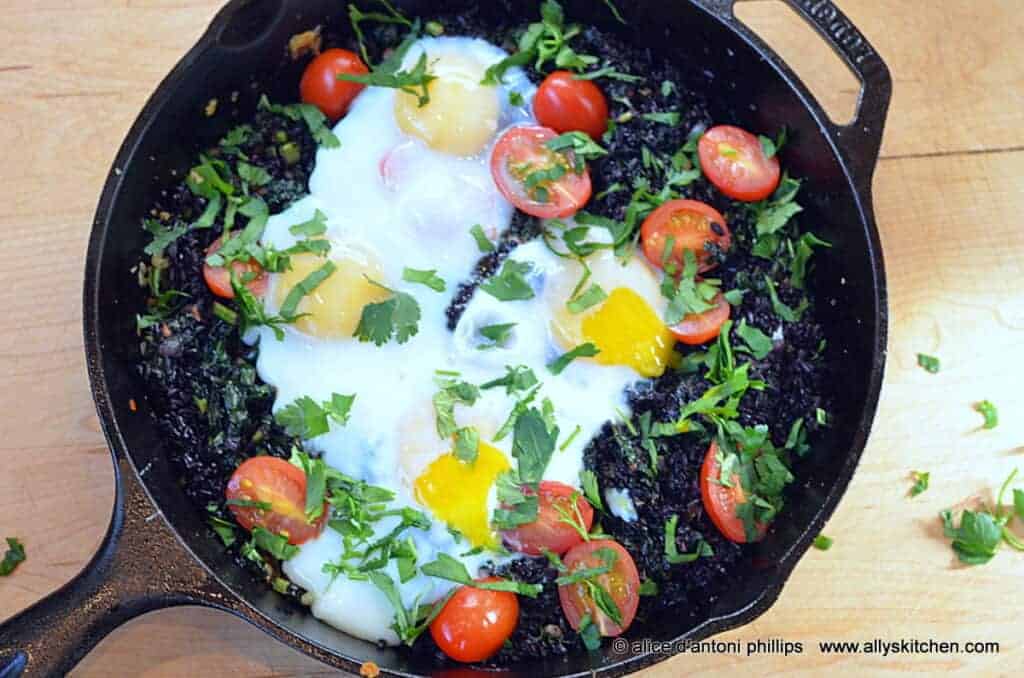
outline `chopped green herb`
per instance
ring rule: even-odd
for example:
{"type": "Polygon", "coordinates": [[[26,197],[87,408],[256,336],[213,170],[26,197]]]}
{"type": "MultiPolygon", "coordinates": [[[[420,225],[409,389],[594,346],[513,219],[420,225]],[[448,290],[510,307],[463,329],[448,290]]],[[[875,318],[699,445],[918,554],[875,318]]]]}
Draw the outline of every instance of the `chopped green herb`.
{"type": "Polygon", "coordinates": [[[638,590],[639,595],[649,597],[658,595],[659,589],[657,582],[651,579],[645,579],[638,590]]]}
{"type": "Polygon", "coordinates": [[[514,367],[510,366],[506,366],[506,375],[502,377],[488,382],[480,386],[481,391],[499,387],[505,387],[507,394],[511,395],[518,391],[527,391],[539,383],[534,371],[528,367],[523,365],[514,367]]]}
{"type": "Polygon", "coordinates": [[[478,430],[472,427],[464,427],[456,430],[454,437],[454,451],[455,457],[464,462],[471,464],[475,462],[477,458],[479,450],[480,436],[478,430]]]}
{"type": "Polygon", "coordinates": [[[940,371],[940,362],[939,358],[924,354],[918,352],[917,357],[917,364],[926,371],[930,373],[935,374],[940,371]]]}
{"type": "Polygon", "coordinates": [[[494,251],[495,247],[491,240],[485,234],[481,225],[476,223],[469,231],[475,240],[479,250],[482,253],[489,253],[494,251]]]}
{"type": "Polygon", "coordinates": [[[459,428],[455,420],[454,409],[456,404],[470,406],[474,405],[480,396],[480,391],[476,386],[467,382],[453,379],[445,379],[438,382],[439,389],[433,398],[437,432],[440,438],[445,439],[449,438],[456,433],[459,428]]]}
{"type": "Polygon", "coordinates": [[[317,209],[313,218],[308,221],[289,227],[289,233],[297,237],[317,237],[325,234],[327,230],[327,217],[325,213],[317,209]]]}
{"type": "Polygon", "coordinates": [[[512,456],[516,458],[518,463],[518,477],[521,482],[531,484],[540,482],[554,451],[558,433],[557,427],[550,431],[543,415],[532,407],[518,417],[515,424],[512,451],[512,456]]]}
{"type": "Polygon", "coordinates": [[[747,348],[753,357],[758,360],[764,359],[773,349],[773,343],[770,337],[755,327],[747,325],[744,318],[736,329],[736,335],[745,343],[747,348]]]}
{"type": "Polygon", "coordinates": [[[288,435],[308,440],[329,432],[329,419],[343,426],[347,423],[355,395],[343,395],[335,393],[330,400],[319,404],[307,396],[302,396],[292,403],[280,409],[275,415],[276,422],[284,427],[288,435]]]}
{"type": "Polygon", "coordinates": [[[295,556],[299,551],[298,547],[289,544],[288,538],[282,535],[277,535],[259,526],[255,526],[252,531],[252,544],[259,549],[271,555],[275,558],[281,561],[285,561],[295,556]]]}
{"type": "Polygon", "coordinates": [[[240,160],[237,164],[237,172],[240,179],[245,183],[256,186],[264,186],[270,182],[272,178],[269,172],[262,168],[240,160]]]}
{"type": "Polygon", "coordinates": [[[6,537],[7,549],[3,559],[0,563],[0,576],[9,576],[14,572],[18,565],[26,560],[26,553],[23,544],[15,537],[6,537]]]}
{"type": "Polygon", "coordinates": [[[590,136],[583,132],[571,131],[547,141],[544,145],[548,150],[564,154],[572,153],[573,169],[578,174],[582,174],[586,168],[586,162],[608,155],[608,151],[595,142],[590,136]]]}
{"type": "Polygon", "coordinates": [[[509,92],[508,97],[509,104],[516,107],[520,107],[525,105],[525,100],[523,96],[520,92],[514,90],[509,92]]]}
{"type": "Polygon", "coordinates": [[[544,587],[540,584],[533,584],[505,579],[499,581],[487,582],[474,581],[463,563],[450,555],[440,552],[436,560],[425,564],[421,567],[421,571],[428,576],[434,577],[485,590],[506,591],[534,598],[541,592],[544,587]]]}
{"type": "Polygon", "coordinates": [[[974,404],[974,409],[984,417],[983,429],[993,429],[998,425],[999,421],[997,407],[987,399],[974,404]]]}
{"type": "Polygon", "coordinates": [[[593,343],[588,342],[578,346],[566,353],[560,356],[547,366],[550,372],[555,375],[561,374],[571,362],[578,358],[594,357],[601,352],[593,343]]]}
{"type": "Polygon", "coordinates": [[[478,349],[483,350],[499,347],[504,347],[512,335],[512,330],[518,323],[504,323],[484,326],[479,329],[479,334],[492,343],[477,346],[478,349]]]}
{"type": "Polygon", "coordinates": [[[391,297],[384,301],[369,304],[364,307],[354,335],[360,342],[373,342],[376,346],[381,346],[393,339],[402,345],[418,333],[421,310],[418,302],[411,295],[391,289],[367,277],[370,283],[391,293],[391,297]]]}
{"type": "Polygon", "coordinates": [[[679,125],[681,118],[681,113],[674,111],[670,112],[658,112],[642,114],[640,117],[645,120],[674,127],[679,125]]]}
{"type": "Polygon", "coordinates": [[[301,104],[279,105],[271,104],[267,97],[263,96],[259,103],[259,109],[283,115],[294,121],[303,120],[317,144],[325,148],[340,148],[340,142],[333,132],[325,115],[316,106],[309,104],[301,104]]]}
{"type": "Polygon", "coordinates": [[[930,472],[912,471],[911,476],[914,481],[914,483],[908,494],[912,497],[918,496],[924,492],[929,488],[930,472]]]}
{"type": "Polygon", "coordinates": [[[493,276],[480,285],[480,289],[501,301],[526,300],[534,298],[535,294],[526,277],[532,270],[532,263],[506,259],[499,273],[493,276]]]}
{"type": "Polygon", "coordinates": [[[438,276],[436,270],[419,270],[406,267],[403,271],[402,279],[407,282],[420,284],[424,285],[437,292],[444,292],[446,288],[446,282],[438,276]]]}
{"type": "Polygon", "coordinates": [[[833,539],[823,534],[819,534],[813,541],[813,545],[817,550],[826,551],[830,549],[834,542],[833,539]]]}
{"type": "MultiPolygon", "coordinates": [[[[417,97],[419,107],[424,107],[430,102],[429,85],[437,77],[428,73],[428,57],[425,51],[410,71],[398,70],[401,65],[401,59],[395,59],[395,55],[367,74],[352,74],[342,73],[337,76],[339,80],[358,83],[363,85],[396,89],[417,97]]],[[[404,49],[400,46],[396,52],[396,56],[401,50],[402,56],[408,49],[408,45],[404,49]]]]}
{"type": "Polygon", "coordinates": [[[816,422],[822,426],[826,426],[829,424],[829,420],[828,413],[824,409],[820,408],[816,408],[815,413],[816,422]]]}
{"type": "Polygon", "coordinates": [[[231,547],[237,540],[235,533],[234,524],[216,516],[209,516],[208,523],[221,540],[225,547],[231,547]]]}
{"type": "Polygon", "coordinates": [[[594,283],[582,293],[567,302],[567,307],[570,312],[574,314],[579,314],[605,301],[608,297],[606,293],[600,285],[594,283]]]}
{"type": "Polygon", "coordinates": [[[634,75],[620,71],[609,64],[606,64],[600,68],[586,73],[580,73],[573,75],[573,79],[578,80],[594,80],[600,78],[605,78],[630,83],[636,83],[644,81],[644,77],[634,75]]]}
{"type": "Polygon", "coordinates": [[[328,261],[318,269],[312,272],[290,290],[281,306],[280,312],[283,317],[291,317],[295,315],[303,298],[310,294],[338,269],[333,261],[328,261]]]}
{"type": "Polygon", "coordinates": [[[815,247],[831,248],[831,244],[819,238],[812,233],[804,233],[797,241],[794,250],[792,261],[790,265],[791,276],[790,283],[794,288],[803,289],[808,270],[808,266],[815,247]]]}
{"type": "Polygon", "coordinates": [[[766,274],[764,278],[769,294],[774,313],[783,320],[787,322],[799,322],[803,314],[809,306],[808,300],[805,297],[795,309],[782,302],[779,297],[774,283],[766,274]]]}
{"type": "Polygon", "coordinates": [[[147,219],[143,221],[143,228],[152,235],[153,239],[144,249],[145,254],[152,256],[162,256],[167,247],[190,230],[188,225],[180,225],[169,228],[167,228],[159,221],[152,219],[147,219]]]}
{"type": "Polygon", "coordinates": [[[664,536],[665,542],[664,546],[665,560],[671,564],[676,564],[691,563],[701,557],[711,557],[715,554],[712,548],[705,540],[700,539],[693,553],[679,553],[676,541],[676,535],[678,519],[678,515],[673,514],[666,522],[664,529],[664,536]]]}

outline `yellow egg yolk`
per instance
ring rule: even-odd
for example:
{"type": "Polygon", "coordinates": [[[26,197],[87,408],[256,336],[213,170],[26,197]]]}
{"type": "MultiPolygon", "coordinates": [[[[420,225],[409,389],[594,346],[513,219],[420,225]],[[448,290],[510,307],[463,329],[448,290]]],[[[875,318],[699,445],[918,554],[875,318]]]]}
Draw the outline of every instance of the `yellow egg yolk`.
{"type": "Polygon", "coordinates": [[[486,69],[476,61],[462,57],[446,55],[430,63],[428,72],[436,78],[427,85],[430,101],[421,107],[417,95],[399,91],[396,96],[394,111],[396,120],[403,132],[421,139],[432,149],[453,155],[472,156],[482,151],[496,133],[500,111],[499,88],[481,85],[486,69]]]}
{"type": "MultiPolygon", "coordinates": [[[[335,242],[330,256],[336,267],[336,271],[302,299],[297,308],[297,314],[305,314],[294,323],[294,327],[305,334],[326,339],[342,339],[352,337],[361,317],[363,308],[368,304],[382,301],[391,296],[389,292],[369,282],[366,277],[384,283],[383,270],[377,258],[371,253],[355,246],[340,246],[335,242]]],[[[309,275],[323,266],[326,260],[314,254],[301,254],[291,257],[291,270],[282,273],[276,283],[275,298],[279,308],[292,289],[309,275]]]]}
{"type": "Polygon", "coordinates": [[[552,320],[552,330],[557,340],[566,351],[584,343],[593,343],[601,352],[592,359],[601,365],[621,365],[631,367],[644,377],[657,377],[664,373],[670,361],[675,341],[664,322],[641,296],[629,288],[620,287],[613,290],[604,302],[579,316],[560,309],[552,320]]]}
{"type": "Polygon", "coordinates": [[[491,528],[488,507],[488,498],[491,488],[499,474],[509,469],[509,462],[501,451],[481,440],[477,459],[471,463],[461,461],[451,452],[445,453],[432,462],[416,480],[414,486],[416,500],[431,510],[436,517],[463,535],[472,546],[492,547],[498,544],[497,537],[491,528]]]}

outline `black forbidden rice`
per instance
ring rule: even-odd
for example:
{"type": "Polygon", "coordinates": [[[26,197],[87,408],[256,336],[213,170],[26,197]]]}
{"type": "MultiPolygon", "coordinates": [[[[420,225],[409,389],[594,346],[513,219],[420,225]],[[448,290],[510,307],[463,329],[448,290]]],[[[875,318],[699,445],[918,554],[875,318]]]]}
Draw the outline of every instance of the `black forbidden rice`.
{"type": "MultiPolygon", "coordinates": [[[[168,320],[141,332],[139,370],[147,386],[146,401],[166,441],[167,453],[181,477],[181,488],[201,512],[228,518],[222,492],[232,472],[244,460],[259,453],[287,457],[292,446],[301,443],[286,435],[270,416],[275,390],[259,380],[255,368],[256,350],[242,343],[233,327],[215,319],[210,308],[214,300],[201,278],[203,252],[218,233],[193,229],[166,250],[166,286],[187,293],[189,302],[168,320]]],[[[628,489],[639,518],[628,523],[610,514],[597,513],[602,528],[630,552],[643,578],[657,582],[659,594],[641,599],[637,622],[666,613],[698,622],[751,559],[750,549],[723,539],[704,513],[697,479],[707,443],[689,434],[660,440],[658,473],[647,472],[647,456],[622,424],[608,423],[585,450],[585,465],[596,473],[600,488],[628,489]],[[673,514],[678,516],[677,549],[690,552],[701,537],[709,542],[716,555],[683,565],[669,565],[664,558],[664,525],[673,514]]],[[[686,89],[686,73],[593,27],[572,42],[578,52],[598,54],[622,72],[646,75],[642,84],[603,79],[598,82],[610,100],[612,119],[632,111],[633,116],[605,145],[610,154],[591,165],[595,196],[617,182],[630,187],[635,177],[648,173],[640,162],[643,145],[660,157],[672,156],[685,142],[690,130],[713,123],[703,94],[686,89]],[[675,127],[641,119],[640,113],[679,111],[682,121],[675,127]],[[676,89],[664,94],[661,82],[676,82],[676,89]]],[[[800,322],[786,324],[783,342],[764,359],[753,363],[750,376],[767,382],[765,391],[748,393],[740,405],[742,425],[767,424],[776,445],[782,446],[792,423],[800,417],[809,431],[816,431],[815,409],[830,407],[826,368],[816,354],[825,334],[813,315],[813,306],[800,322]]],[[[259,191],[275,214],[305,194],[317,147],[303,124],[263,110],[252,118],[254,133],[241,147],[251,163],[268,170],[273,180],[259,191]],[[302,150],[299,162],[289,167],[272,150],[282,132],[302,150]]],[[[520,598],[520,622],[510,641],[488,664],[502,665],[575,651],[583,646],[563,616],[553,582],[557,574],[544,559],[522,559],[495,571],[547,586],[537,599],[520,598]]],[[[749,254],[752,226],[746,209],[726,198],[703,178],[680,190],[684,197],[705,201],[726,215],[735,243],[716,273],[726,290],[739,286],[751,287],[765,274],[773,275],[783,302],[796,306],[801,296],[767,261],[749,254]]],[[[710,385],[698,374],[682,375],[671,370],[656,380],[636,383],[627,394],[635,415],[651,412],[655,421],[673,420],[682,405],[698,397],[710,385]]],[[[452,329],[480,280],[496,270],[513,246],[538,236],[537,220],[518,212],[494,253],[482,257],[471,278],[462,283],[447,314],[452,329]]],[[[473,13],[438,18],[449,35],[480,36],[513,51],[519,26],[486,24],[473,13]]],[[[151,215],[169,223],[194,221],[205,205],[181,182],[162,191],[151,215]]],[[[780,325],[764,292],[750,292],[732,315],[772,336],[780,325]]],[[[587,209],[621,221],[631,193],[626,189],[589,204],[587,209]]],[[[375,57],[402,38],[392,26],[368,32],[370,53],[375,57]]],[[[268,580],[279,574],[275,568],[242,557],[237,543],[230,548],[239,565],[268,580]]],[[[411,649],[417,655],[447,662],[427,633],[411,649]]],[[[354,47],[350,40],[326,27],[326,46],[354,47]]],[[[296,601],[303,592],[291,584],[285,592],[296,601]]],[[[528,68],[535,83],[544,76],[528,68]]],[[[650,174],[653,187],[661,186],[656,175],[650,174]]]]}

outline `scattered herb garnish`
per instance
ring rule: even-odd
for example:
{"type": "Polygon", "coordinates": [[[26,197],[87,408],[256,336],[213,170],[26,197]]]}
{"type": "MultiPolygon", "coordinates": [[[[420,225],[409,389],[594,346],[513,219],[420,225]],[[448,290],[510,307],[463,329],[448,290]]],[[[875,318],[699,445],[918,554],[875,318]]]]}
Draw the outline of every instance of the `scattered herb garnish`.
{"type": "Polygon", "coordinates": [[[438,383],[439,389],[433,398],[437,432],[440,438],[445,439],[449,438],[459,430],[455,420],[454,408],[456,404],[471,406],[475,404],[480,395],[479,389],[474,385],[467,382],[454,379],[440,379],[438,383]]]}
{"type": "Polygon", "coordinates": [[[437,292],[444,292],[446,288],[446,282],[438,276],[436,270],[421,270],[405,267],[403,271],[402,278],[404,281],[424,285],[437,292]]]}
{"type": "Polygon", "coordinates": [[[12,574],[19,564],[25,561],[26,557],[26,553],[23,545],[17,538],[11,537],[7,537],[6,542],[8,547],[3,559],[0,563],[0,576],[8,576],[12,574]]]}
{"type": "Polygon", "coordinates": [[[526,277],[532,270],[532,264],[528,262],[523,262],[512,259],[506,259],[499,273],[481,284],[480,289],[501,301],[525,300],[532,299],[535,295],[533,290],[526,277]]]}
{"type": "Polygon", "coordinates": [[[461,461],[470,464],[474,463],[478,457],[480,438],[479,432],[473,427],[464,427],[456,430],[454,434],[454,455],[461,461]]]}
{"type": "Polygon", "coordinates": [[[823,534],[819,534],[813,541],[813,545],[817,550],[826,551],[830,549],[834,542],[833,539],[823,534]]]}
{"type": "Polygon", "coordinates": [[[604,505],[600,494],[598,482],[596,474],[590,470],[583,470],[580,475],[581,481],[585,496],[592,506],[600,511],[604,511],[604,505]]]}
{"type": "Polygon", "coordinates": [[[940,517],[943,522],[945,536],[952,540],[952,548],[961,562],[970,565],[985,564],[994,557],[997,549],[1002,542],[1019,551],[1024,551],[1024,544],[1009,528],[1009,523],[1015,515],[1024,521],[1024,493],[1019,489],[1014,489],[1013,494],[1014,501],[1012,510],[1004,511],[1003,498],[1019,472],[1015,469],[1004,481],[996,497],[994,513],[983,506],[979,511],[963,510],[959,526],[954,524],[952,511],[948,509],[941,512],[940,517]]]}
{"type": "Polygon", "coordinates": [[[280,561],[285,561],[295,556],[299,551],[298,547],[289,544],[288,538],[282,535],[277,535],[259,526],[255,526],[252,531],[252,537],[251,544],[263,551],[268,553],[280,561]]]}
{"type": "Polygon", "coordinates": [[[590,136],[583,132],[571,131],[545,142],[544,146],[549,150],[564,154],[568,159],[571,152],[572,166],[576,174],[582,174],[586,167],[587,162],[607,155],[608,151],[595,142],[590,136]]]}
{"type": "Polygon", "coordinates": [[[641,119],[669,126],[678,126],[681,119],[681,114],[675,110],[670,112],[659,112],[647,113],[640,115],[641,119]]]}
{"type": "Polygon", "coordinates": [[[711,546],[703,539],[699,540],[696,547],[692,553],[679,553],[676,538],[678,515],[673,514],[666,522],[664,529],[664,552],[666,561],[672,564],[690,563],[701,557],[712,557],[714,552],[711,546]]]}
{"type": "Polygon", "coordinates": [[[505,580],[486,582],[474,581],[463,563],[450,555],[440,552],[436,560],[425,564],[421,567],[421,571],[426,575],[485,590],[514,592],[534,599],[543,589],[542,584],[533,584],[511,580],[505,580]]]}
{"type": "Polygon", "coordinates": [[[563,354],[557,358],[547,366],[550,372],[555,375],[561,374],[571,362],[578,358],[594,357],[601,352],[593,343],[587,342],[563,354]]]}
{"type": "Polygon", "coordinates": [[[280,409],[275,415],[275,419],[286,431],[289,435],[307,440],[329,432],[329,419],[343,426],[347,424],[355,395],[344,395],[333,393],[330,401],[325,401],[319,404],[307,396],[300,397],[294,402],[280,409]]]}
{"type": "Polygon", "coordinates": [[[987,400],[983,400],[974,404],[974,409],[984,417],[983,429],[993,429],[998,425],[999,421],[997,408],[993,403],[987,400]]]}
{"type": "Polygon", "coordinates": [[[302,299],[314,291],[338,269],[334,261],[328,261],[319,268],[313,271],[290,290],[280,308],[281,315],[286,318],[295,316],[302,299]]]}
{"type": "Polygon", "coordinates": [[[298,104],[280,105],[272,104],[267,97],[263,96],[259,103],[259,109],[283,115],[294,121],[303,120],[317,144],[325,148],[340,148],[340,142],[331,129],[327,118],[316,106],[309,104],[298,104]]]}
{"type": "Polygon", "coordinates": [[[921,353],[917,353],[917,364],[926,371],[930,373],[935,374],[940,371],[940,362],[939,358],[921,353]]]}
{"type": "Polygon", "coordinates": [[[518,391],[527,391],[539,383],[534,371],[525,365],[514,366],[506,366],[506,374],[502,377],[485,383],[480,386],[481,391],[499,387],[505,387],[507,395],[511,395],[518,391]]]}
{"type": "Polygon", "coordinates": [[[764,278],[774,312],[778,317],[787,322],[799,322],[803,314],[809,306],[808,300],[804,297],[795,309],[787,305],[780,300],[775,285],[766,273],[764,278]]]}
{"type": "Polygon", "coordinates": [[[501,324],[495,324],[481,327],[479,330],[480,335],[492,343],[482,344],[477,346],[478,349],[483,350],[494,348],[500,348],[505,346],[512,335],[512,331],[517,323],[505,323],[501,324]]]}
{"type": "Polygon", "coordinates": [[[364,307],[354,335],[360,342],[373,342],[376,346],[381,346],[393,339],[402,345],[418,333],[421,314],[419,303],[409,294],[391,289],[367,277],[370,283],[391,293],[391,297],[384,301],[369,304],[364,307]]]}
{"type": "Polygon", "coordinates": [[[478,248],[481,253],[489,253],[494,251],[495,247],[492,241],[486,236],[481,225],[476,223],[469,231],[475,240],[478,248]]]}
{"type": "Polygon", "coordinates": [[[929,488],[930,472],[913,471],[910,473],[914,483],[909,492],[909,497],[915,497],[923,493],[929,488]]]}
{"type": "Polygon", "coordinates": [[[746,347],[741,347],[736,350],[748,350],[753,357],[758,360],[764,359],[773,349],[773,343],[770,337],[754,327],[747,324],[744,318],[736,329],[736,334],[746,345],[746,347]]]}

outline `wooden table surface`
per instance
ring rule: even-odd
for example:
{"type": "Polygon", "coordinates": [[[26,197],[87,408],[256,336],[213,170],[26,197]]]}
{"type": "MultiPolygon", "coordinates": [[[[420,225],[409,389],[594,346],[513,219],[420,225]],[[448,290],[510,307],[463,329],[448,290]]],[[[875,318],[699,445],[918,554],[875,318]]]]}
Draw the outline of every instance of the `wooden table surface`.
{"type": "MultiPolygon", "coordinates": [[[[759,620],[724,637],[746,640],[780,638],[805,644],[801,656],[684,656],[650,669],[648,676],[709,675],[741,668],[753,674],[870,675],[956,671],[966,675],[1004,675],[1024,665],[1020,612],[1024,607],[1024,555],[1005,548],[986,566],[966,568],[956,564],[935,516],[940,509],[998,485],[1014,467],[1024,466],[1024,360],[1024,54],[1019,43],[1024,27],[1018,0],[978,0],[972,3],[841,0],[840,4],[886,58],[895,78],[895,97],[875,183],[875,204],[888,267],[892,321],[888,368],[876,427],[857,474],[826,532],[836,540],[830,552],[812,551],[802,560],[776,605],[759,620]],[[823,655],[818,640],[874,640],[999,641],[999,654],[823,655]],[[971,404],[983,398],[998,404],[1000,427],[986,432],[971,404]],[[914,500],[906,497],[911,469],[931,470],[931,489],[914,500]],[[917,351],[939,355],[943,371],[932,376],[914,365],[917,351]]],[[[5,618],[60,586],[82,568],[105,532],[112,500],[112,471],[87,386],[81,342],[80,288],[87,235],[100,189],[115,152],[149,93],[200,34],[221,0],[0,0],[0,146],[7,158],[0,166],[0,445],[0,537],[18,535],[28,548],[28,561],[11,577],[0,579],[0,618],[5,618]]],[[[150,614],[113,633],[74,672],[79,676],[287,676],[331,673],[322,666],[225,614],[188,608],[150,614]]],[[[830,111],[849,112],[856,101],[857,83],[795,17],[774,0],[744,2],[738,12],[794,64],[830,111]]]]}

